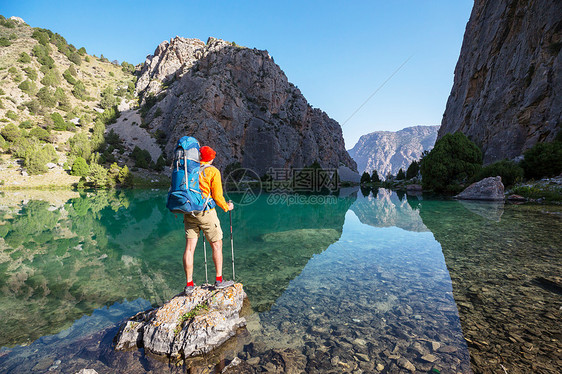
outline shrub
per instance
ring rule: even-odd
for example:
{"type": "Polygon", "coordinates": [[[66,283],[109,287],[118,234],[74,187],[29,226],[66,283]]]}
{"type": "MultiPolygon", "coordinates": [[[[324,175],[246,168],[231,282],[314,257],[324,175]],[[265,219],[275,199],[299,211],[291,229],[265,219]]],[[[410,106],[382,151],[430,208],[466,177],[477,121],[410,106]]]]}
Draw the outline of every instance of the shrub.
{"type": "Polygon", "coordinates": [[[66,43],[62,41],[57,41],[56,44],[57,48],[59,51],[60,52],[68,57],[69,55],[70,57],[70,51],[66,43]]]}
{"type": "Polygon", "coordinates": [[[68,69],[67,69],[72,76],[77,77],[77,71],[74,66],[75,65],[70,65],[68,69]]]}
{"type": "Polygon", "coordinates": [[[553,141],[555,142],[541,143],[537,143],[531,148],[524,152],[524,159],[521,163],[526,178],[539,179],[545,177],[553,177],[562,173],[562,141],[553,141]]]}
{"type": "Polygon", "coordinates": [[[55,68],[49,70],[41,80],[41,83],[46,86],[51,86],[55,87],[59,85],[60,83],[60,79],[57,72],[55,68]]]}
{"type": "Polygon", "coordinates": [[[59,105],[60,109],[65,111],[69,111],[71,108],[70,103],[65,93],[62,89],[63,88],[57,87],[54,93],[54,98],[59,105]]]}
{"type": "Polygon", "coordinates": [[[21,122],[19,126],[22,129],[28,129],[34,127],[34,125],[30,120],[26,120],[26,121],[21,122]]]}
{"type": "Polygon", "coordinates": [[[34,55],[39,63],[44,66],[51,68],[54,66],[54,61],[49,55],[50,52],[48,47],[44,46],[40,44],[36,44],[32,50],[33,55],[34,55]]]}
{"type": "Polygon", "coordinates": [[[118,134],[112,129],[111,129],[109,133],[106,135],[105,140],[107,143],[115,147],[120,146],[118,145],[122,144],[122,141],[118,134]]]}
{"type": "Polygon", "coordinates": [[[363,172],[362,177],[361,175],[360,183],[362,184],[369,183],[370,181],[370,177],[368,173],[367,172],[363,172]]]}
{"type": "Polygon", "coordinates": [[[60,113],[55,112],[51,114],[51,118],[53,121],[54,126],[54,130],[59,131],[63,131],[67,130],[67,125],[60,113]]]}
{"type": "Polygon", "coordinates": [[[131,94],[133,94],[135,89],[135,84],[133,82],[129,81],[127,84],[127,92],[131,94]]]}
{"type": "Polygon", "coordinates": [[[92,140],[91,138],[92,149],[95,150],[100,150],[102,146],[103,146],[105,141],[104,137],[105,127],[104,123],[98,120],[94,123],[93,131],[92,140]]]}
{"type": "Polygon", "coordinates": [[[17,87],[19,88],[24,92],[28,94],[28,95],[32,95],[35,89],[35,85],[28,79],[24,81],[17,87]]]}
{"type": "Polygon", "coordinates": [[[85,87],[83,83],[79,80],[75,83],[75,84],[72,90],[73,95],[77,98],[81,100],[84,100],[87,96],[87,92],[85,87]]]}
{"type": "Polygon", "coordinates": [[[129,63],[125,61],[123,61],[121,65],[122,67],[123,72],[126,73],[132,74],[135,70],[135,69],[134,65],[129,63]]]}
{"type": "Polygon", "coordinates": [[[408,168],[406,172],[406,179],[411,179],[417,176],[419,171],[419,164],[417,161],[413,161],[408,168]]]}
{"type": "Polygon", "coordinates": [[[43,145],[36,138],[19,138],[12,148],[12,152],[16,157],[23,158],[24,162],[23,163],[29,174],[33,175],[45,173],[48,169],[46,165],[49,162],[56,162],[58,158],[54,149],[51,144],[43,145]]]}
{"type": "Polygon", "coordinates": [[[42,87],[38,92],[36,96],[39,100],[39,103],[43,106],[50,108],[52,108],[56,106],[57,102],[53,94],[53,90],[48,87],[42,87]]]}
{"type": "Polygon", "coordinates": [[[437,192],[458,192],[462,188],[461,185],[467,182],[480,169],[482,162],[482,155],[480,149],[463,134],[460,131],[453,134],[447,134],[442,138],[437,141],[433,149],[422,159],[420,168],[422,176],[422,181],[424,189],[431,189],[437,192]]]}
{"type": "Polygon", "coordinates": [[[76,176],[87,176],[89,173],[89,168],[85,159],[81,157],[77,157],[74,162],[71,169],[71,175],[76,176]]]}
{"type": "Polygon", "coordinates": [[[21,130],[17,128],[14,124],[10,123],[9,123],[0,130],[0,135],[2,135],[6,140],[10,142],[14,142],[16,140],[21,137],[21,130]]]}
{"type": "Polygon", "coordinates": [[[101,93],[102,98],[100,102],[100,106],[105,109],[111,108],[117,104],[117,100],[115,99],[114,92],[113,88],[111,86],[107,86],[101,93]]]}
{"type": "Polygon", "coordinates": [[[104,110],[104,112],[98,115],[97,119],[101,121],[105,124],[107,125],[115,122],[116,120],[119,116],[120,115],[116,105],[114,106],[104,110]]]}
{"type": "Polygon", "coordinates": [[[127,165],[124,165],[119,172],[117,181],[118,180],[119,184],[126,186],[133,186],[133,176],[131,172],[129,170],[127,165]]]}
{"type": "Polygon", "coordinates": [[[90,158],[92,151],[90,142],[86,134],[82,133],[76,133],[73,137],[69,139],[68,143],[70,148],[69,155],[74,156],[81,157],[87,160],[90,158]]]}
{"type": "Polygon", "coordinates": [[[16,119],[17,121],[17,116],[15,112],[11,110],[10,110],[6,113],[6,117],[15,121],[16,119]]]}
{"type": "Polygon", "coordinates": [[[63,72],[63,76],[64,78],[69,84],[74,85],[78,82],[77,81],[74,77],[70,71],[70,69],[67,69],[63,72]]]}
{"type": "Polygon", "coordinates": [[[83,56],[84,55],[87,53],[85,48],[84,47],[80,47],[82,48],[78,49],[78,51],[77,51],[79,55],[83,56]]]}
{"type": "Polygon", "coordinates": [[[0,37],[0,47],[7,47],[11,45],[12,43],[9,41],[10,40],[4,37],[0,37]]]}
{"type": "Polygon", "coordinates": [[[50,37],[48,33],[47,32],[40,29],[37,29],[33,32],[32,37],[32,38],[36,39],[41,45],[46,46],[50,41],[50,37]]]}
{"type": "Polygon", "coordinates": [[[25,52],[22,52],[19,57],[18,60],[18,62],[25,63],[29,63],[31,62],[31,58],[30,55],[25,52]]]}
{"type": "Polygon", "coordinates": [[[25,103],[25,107],[27,107],[31,114],[37,114],[39,113],[41,109],[41,105],[39,101],[40,100],[34,99],[25,103]]]}
{"type": "Polygon", "coordinates": [[[156,163],[154,166],[154,170],[159,171],[163,171],[165,166],[166,166],[166,158],[162,155],[160,155],[156,162],[156,163]]]}
{"type": "Polygon", "coordinates": [[[141,149],[137,146],[136,145],[134,149],[131,153],[131,156],[135,162],[135,166],[137,167],[144,168],[149,168],[150,164],[152,161],[152,159],[149,152],[146,150],[141,149]]]}
{"type": "Polygon", "coordinates": [[[77,65],[81,65],[81,58],[79,54],[75,52],[71,54],[70,55],[69,60],[75,64],[77,65]]]}
{"type": "Polygon", "coordinates": [[[96,163],[91,163],[89,172],[89,176],[91,181],[96,188],[106,186],[108,182],[108,171],[102,166],[96,163]]]}
{"type": "Polygon", "coordinates": [[[86,61],[84,62],[88,62],[89,64],[90,60],[89,56],[85,56],[84,60],[86,61]]]}
{"type": "Polygon", "coordinates": [[[31,130],[30,129],[29,135],[38,139],[38,140],[46,142],[50,140],[50,133],[46,130],[39,127],[36,127],[31,130]]]}
{"type": "Polygon", "coordinates": [[[167,136],[165,132],[160,129],[158,129],[154,134],[156,138],[157,143],[161,145],[165,145],[166,143],[167,136]]]}
{"type": "Polygon", "coordinates": [[[37,80],[38,77],[37,72],[33,67],[29,66],[28,67],[24,67],[23,69],[26,73],[29,79],[33,81],[37,80]]]}
{"type": "Polygon", "coordinates": [[[373,183],[380,183],[381,181],[377,171],[375,170],[373,170],[370,179],[372,184],[373,183]]]}
{"type": "Polygon", "coordinates": [[[502,182],[506,187],[514,184],[522,180],[524,173],[523,169],[513,161],[503,160],[486,166],[479,170],[472,179],[472,182],[476,182],[488,177],[492,177],[501,176],[502,182]]]}

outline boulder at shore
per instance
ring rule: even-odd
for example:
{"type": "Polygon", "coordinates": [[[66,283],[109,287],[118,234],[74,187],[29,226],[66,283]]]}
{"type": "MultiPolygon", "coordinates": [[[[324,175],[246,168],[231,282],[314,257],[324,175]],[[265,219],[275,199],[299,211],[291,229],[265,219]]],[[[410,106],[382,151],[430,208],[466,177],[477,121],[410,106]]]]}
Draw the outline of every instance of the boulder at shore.
{"type": "Polygon", "coordinates": [[[153,354],[177,358],[186,358],[210,352],[235,335],[238,328],[245,326],[246,322],[239,314],[246,296],[241,283],[237,283],[232,286],[224,289],[217,290],[207,287],[196,287],[191,296],[177,295],[160,307],[139,313],[123,323],[115,339],[115,350],[123,350],[137,348],[142,348],[153,354]]]}
{"type": "Polygon", "coordinates": [[[455,196],[456,199],[469,200],[504,200],[504,186],[499,175],[495,177],[490,177],[482,179],[482,180],[472,184],[459,194],[455,196]]]}

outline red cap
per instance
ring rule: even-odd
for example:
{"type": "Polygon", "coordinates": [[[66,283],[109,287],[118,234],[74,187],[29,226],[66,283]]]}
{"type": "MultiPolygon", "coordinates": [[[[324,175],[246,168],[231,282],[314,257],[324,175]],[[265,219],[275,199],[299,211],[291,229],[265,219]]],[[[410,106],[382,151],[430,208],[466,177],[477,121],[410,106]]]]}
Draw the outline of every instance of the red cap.
{"type": "Polygon", "coordinates": [[[201,161],[206,162],[208,162],[214,159],[216,155],[216,153],[211,147],[207,146],[204,146],[200,148],[201,161]]]}

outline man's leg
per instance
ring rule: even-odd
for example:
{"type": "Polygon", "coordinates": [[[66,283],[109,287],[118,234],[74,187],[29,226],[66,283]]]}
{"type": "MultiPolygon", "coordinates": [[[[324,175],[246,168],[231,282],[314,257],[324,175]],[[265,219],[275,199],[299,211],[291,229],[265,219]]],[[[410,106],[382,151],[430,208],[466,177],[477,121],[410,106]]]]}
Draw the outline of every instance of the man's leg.
{"type": "Polygon", "coordinates": [[[183,265],[186,277],[186,283],[192,282],[193,278],[193,272],[194,254],[198,238],[186,238],[186,244],[185,251],[183,257],[183,265]]]}
{"type": "Polygon", "coordinates": [[[218,278],[222,277],[222,267],[223,263],[222,248],[222,240],[217,240],[219,241],[210,242],[210,243],[212,250],[212,256],[216,271],[216,277],[218,278]]]}

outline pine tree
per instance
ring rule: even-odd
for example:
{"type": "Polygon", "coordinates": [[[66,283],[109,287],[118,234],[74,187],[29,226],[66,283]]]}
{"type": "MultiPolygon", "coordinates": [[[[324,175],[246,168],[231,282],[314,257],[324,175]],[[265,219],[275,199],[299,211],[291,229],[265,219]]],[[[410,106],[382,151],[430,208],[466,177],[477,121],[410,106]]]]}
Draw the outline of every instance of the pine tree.
{"type": "Polygon", "coordinates": [[[360,182],[361,184],[365,184],[370,182],[370,177],[368,173],[366,172],[364,172],[361,177],[360,182]]]}

